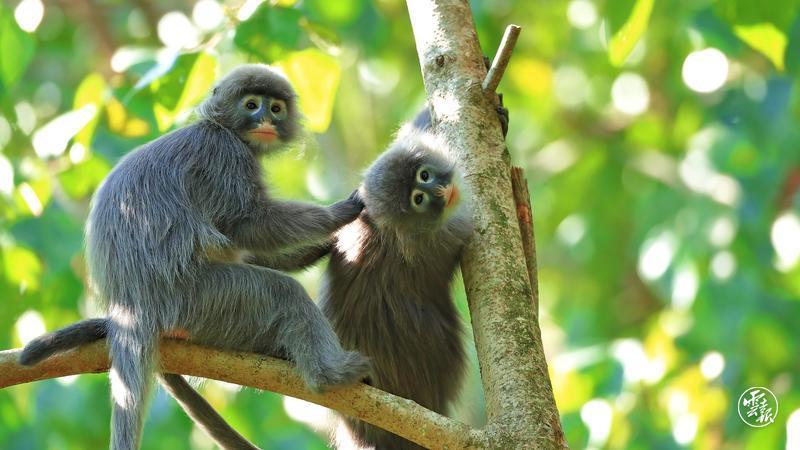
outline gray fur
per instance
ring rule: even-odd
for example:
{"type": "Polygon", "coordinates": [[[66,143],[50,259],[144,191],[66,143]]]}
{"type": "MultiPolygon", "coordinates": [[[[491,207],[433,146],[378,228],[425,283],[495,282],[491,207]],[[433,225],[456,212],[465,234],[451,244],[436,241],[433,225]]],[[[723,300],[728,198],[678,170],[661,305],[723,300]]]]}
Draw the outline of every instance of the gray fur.
{"type": "Polygon", "coordinates": [[[163,373],[159,375],[159,379],[170,394],[174,397],[196,424],[204,430],[221,448],[229,450],[260,450],[251,443],[228,424],[198,392],[180,375],[163,373]]]}
{"type": "Polygon", "coordinates": [[[105,318],[98,318],[81,321],[47,334],[37,337],[25,346],[18,359],[20,364],[28,366],[34,365],[52,355],[64,351],[69,350],[83,344],[89,343],[106,337],[109,325],[109,321],[105,318]]]}
{"type": "MultiPolygon", "coordinates": [[[[421,165],[434,168],[447,184],[454,170],[454,163],[426,141],[431,137],[416,130],[404,130],[393,144],[366,172],[362,193],[366,207],[360,217],[336,233],[330,261],[320,292],[320,306],[333,325],[345,348],[358,351],[370,357],[372,368],[370,382],[373,386],[412,400],[436,412],[445,413],[448,406],[457,396],[466,366],[462,337],[462,324],[451,298],[450,285],[464,245],[472,230],[468,208],[462,206],[452,213],[436,206],[422,212],[415,211],[409,202],[412,190],[419,186],[414,175],[421,165]]],[[[417,445],[389,432],[354,419],[347,419],[347,426],[360,445],[383,449],[419,449],[417,445]]],[[[424,118],[418,118],[415,125],[426,129],[424,118]]]]}
{"type": "MultiPolygon", "coordinates": [[[[315,390],[357,382],[368,370],[367,359],[355,352],[344,352],[327,321],[297,281],[279,271],[241,262],[234,256],[243,251],[256,255],[292,253],[294,248],[323,241],[338,228],[355,218],[363,206],[356,195],[326,208],[303,203],[273,200],[265,188],[257,157],[278,148],[297,134],[295,96],[288,82],[262,65],[248,65],[237,69],[220,81],[213,93],[199,109],[200,120],[135,149],[114,168],[95,195],[86,230],[87,255],[91,284],[107,305],[113,405],[111,448],[119,450],[139,449],[143,418],[156,365],[158,337],[174,329],[186,330],[195,342],[220,348],[251,351],[284,356],[294,361],[307,384],[315,390]],[[252,140],[247,133],[264,121],[265,114],[254,115],[239,108],[242,95],[267,95],[284,101],[290,113],[284,121],[272,121],[280,139],[275,143],[266,144],[252,140]]],[[[76,343],[103,333],[95,329],[95,333],[78,334],[68,342],[76,343]]],[[[50,353],[66,347],[56,345],[50,353]]]]}

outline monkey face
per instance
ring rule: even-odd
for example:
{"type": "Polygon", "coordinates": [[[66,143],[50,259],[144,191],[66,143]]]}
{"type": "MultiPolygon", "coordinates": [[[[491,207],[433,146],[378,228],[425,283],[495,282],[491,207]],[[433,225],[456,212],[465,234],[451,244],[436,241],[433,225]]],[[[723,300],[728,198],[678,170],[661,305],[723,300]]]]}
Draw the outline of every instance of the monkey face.
{"type": "Polygon", "coordinates": [[[267,146],[281,143],[285,140],[286,134],[283,123],[288,117],[288,108],[286,100],[265,95],[245,95],[241,101],[239,114],[244,116],[242,121],[246,124],[243,134],[247,141],[257,146],[267,146]]]}
{"type": "Polygon", "coordinates": [[[452,183],[452,168],[439,166],[429,163],[423,163],[416,169],[409,199],[410,210],[417,214],[437,216],[441,215],[444,210],[456,205],[459,198],[459,192],[457,186],[452,183]]]}
{"type": "Polygon", "coordinates": [[[432,147],[425,137],[414,134],[402,135],[366,172],[363,187],[363,194],[367,213],[384,226],[421,232],[436,231],[456,208],[460,195],[456,181],[455,163],[437,147],[432,147]]]}
{"type": "Polygon", "coordinates": [[[296,95],[290,84],[283,76],[264,65],[252,64],[238,67],[222,79],[214,89],[211,95],[198,109],[199,115],[235,132],[257,153],[277,148],[290,141],[298,134],[300,126],[296,103],[296,95]]]}

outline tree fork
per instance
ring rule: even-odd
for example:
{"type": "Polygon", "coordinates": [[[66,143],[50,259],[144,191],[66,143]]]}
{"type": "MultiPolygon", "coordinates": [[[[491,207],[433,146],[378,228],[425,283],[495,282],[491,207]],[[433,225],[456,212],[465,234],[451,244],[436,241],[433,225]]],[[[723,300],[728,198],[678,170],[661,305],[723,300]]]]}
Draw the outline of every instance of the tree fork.
{"type": "Polygon", "coordinates": [[[486,402],[488,421],[483,438],[485,446],[493,448],[562,448],[566,446],[550,382],[538,324],[533,309],[533,276],[528,275],[510,177],[510,159],[496,115],[495,93],[481,89],[486,70],[468,2],[461,0],[406,0],[408,8],[435,130],[457,155],[471,191],[475,232],[465,251],[462,269],[472,321],[486,402]]]}

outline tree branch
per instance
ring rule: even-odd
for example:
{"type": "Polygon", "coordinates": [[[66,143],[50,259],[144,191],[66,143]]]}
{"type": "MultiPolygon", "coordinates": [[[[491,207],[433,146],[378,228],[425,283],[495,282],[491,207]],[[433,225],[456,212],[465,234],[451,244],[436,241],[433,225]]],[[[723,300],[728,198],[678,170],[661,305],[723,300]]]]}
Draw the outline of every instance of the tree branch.
{"type": "Polygon", "coordinates": [[[486,429],[488,446],[492,448],[560,448],[566,446],[550,382],[538,323],[533,312],[532,294],[511,187],[509,156],[495,112],[494,92],[486,92],[481,88],[486,72],[469,4],[463,0],[407,0],[408,7],[435,130],[447,143],[459,160],[472,195],[474,234],[465,251],[462,268],[486,400],[488,423],[486,429]]]}
{"type": "MultiPolygon", "coordinates": [[[[291,363],[278,359],[250,353],[222,351],[171,339],[162,339],[160,347],[161,369],[166,372],[203,377],[275,392],[309,401],[338,411],[385,429],[428,448],[443,449],[482,447],[480,443],[482,433],[464,424],[431,411],[414,402],[363,384],[322,394],[308,390],[291,363]]],[[[104,340],[51,357],[32,367],[20,366],[17,361],[20,350],[0,351],[0,388],[46,379],[84,373],[98,373],[107,371],[109,367],[107,348],[104,340]]]]}
{"type": "Polygon", "coordinates": [[[532,291],[532,299],[533,311],[538,319],[539,302],[538,281],[538,270],[536,256],[536,251],[534,229],[531,202],[526,180],[522,168],[518,167],[512,167],[511,175],[513,192],[524,255],[530,283],[532,291]]]}
{"type": "Polygon", "coordinates": [[[482,88],[485,93],[495,92],[506,69],[522,27],[515,25],[508,25],[506,29],[499,48],[493,60],[486,77],[483,82],[482,88]]]}

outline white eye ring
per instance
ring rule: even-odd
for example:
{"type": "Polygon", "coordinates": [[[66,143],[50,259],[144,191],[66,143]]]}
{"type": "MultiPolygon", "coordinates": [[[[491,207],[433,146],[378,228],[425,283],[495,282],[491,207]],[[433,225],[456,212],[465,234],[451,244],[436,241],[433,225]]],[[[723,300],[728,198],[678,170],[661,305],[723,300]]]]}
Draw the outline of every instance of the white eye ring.
{"type": "Polygon", "coordinates": [[[427,167],[423,166],[417,170],[416,177],[417,182],[422,183],[427,183],[431,180],[431,175],[430,171],[427,167]]]}
{"type": "Polygon", "coordinates": [[[416,189],[412,191],[410,199],[413,208],[418,208],[423,207],[428,202],[429,196],[425,193],[416,189]]]}
{"type": "Polygon", "coordinates": [[[277,120],[283,120],[288,116],[288,112],[286,102],[280,99],[271,99],[269,103],[269,114],[277,120]]]}
{"type": "Polygon", "coordinates": [[[257,96],[249,96],[244,98],[242,104],[244,108],[251,112],[256,111],[261,107],[261,98],[257,96]]]}

